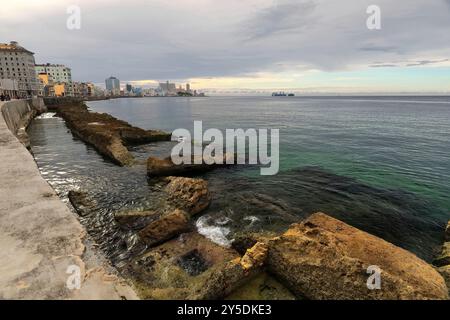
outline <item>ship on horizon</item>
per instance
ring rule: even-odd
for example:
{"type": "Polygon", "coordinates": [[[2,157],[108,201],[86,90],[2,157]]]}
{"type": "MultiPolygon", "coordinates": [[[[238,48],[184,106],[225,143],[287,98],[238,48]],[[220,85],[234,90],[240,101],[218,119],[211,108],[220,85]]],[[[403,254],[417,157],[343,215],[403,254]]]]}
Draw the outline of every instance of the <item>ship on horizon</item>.
{"type": "Polygon", "coordinates": [[[283,97],[287,96],[292,97],[296,95],[294,93],[290,93],[286,94],[285,92],[273,92],[272,95],[274,97],[279,97],[283,96],[283,97]]]}

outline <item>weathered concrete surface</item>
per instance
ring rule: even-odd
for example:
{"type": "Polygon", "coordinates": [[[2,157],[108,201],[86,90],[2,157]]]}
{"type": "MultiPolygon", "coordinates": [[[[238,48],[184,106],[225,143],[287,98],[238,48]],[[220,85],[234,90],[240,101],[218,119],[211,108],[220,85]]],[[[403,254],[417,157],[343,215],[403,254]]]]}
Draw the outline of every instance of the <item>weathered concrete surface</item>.
{"type": "MultiPolygon", "coordinates": [[[[86,250],[86,239],[84,230],[74,215],[57,196],[54,191],[42,177],[32,156],[11,132],[3,117],[0,117],[0,299],[134,299],[138,297],[125,282],[109,272],[107,263],[90,249],[86,250]],[[70,265],[79,266],[81,273],[81,288],[77,290],[69,290],[66,286],[69,274],[65,273],[70,265]]],[[[8,107],[8,103],[0,103],[0,110],[7,110],[9,126],[20,127],[31,111],[24,112],[24,101],[13,101],[8,107]],[[19,114],[14,114],[14,106],[18,106],[19,114]]]]}

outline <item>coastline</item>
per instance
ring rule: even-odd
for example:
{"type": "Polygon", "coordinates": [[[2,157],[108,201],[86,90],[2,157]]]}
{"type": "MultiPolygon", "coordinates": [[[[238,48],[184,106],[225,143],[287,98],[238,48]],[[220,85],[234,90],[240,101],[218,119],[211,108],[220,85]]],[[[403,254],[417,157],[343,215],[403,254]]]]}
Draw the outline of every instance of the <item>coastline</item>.
{"type": "MultiPolygon", "coordinates": [[[[297,298],[321,299],[325,298],[340,299],[379,299],[444,299],[448,298],[443,280],[431,266],[408,252],[375,237],[321,214],[316,214],[306,221],[292,226],[285,234],[259,238],[248,237],[232,246],[236,251],[223,249],[194,232],[188,232],[189,219],[181,218],[183,215],[171,213],[158,218],[145,228],[145,236],[151,240],[151,249],[130,263],[130,266],[138,266],[130,272],[141,273],[141,281],[133,281],[142,298],[167,299],[175,297],[189,299],[222,299],[239,292],[251,290],[253,280],[259,277],[268,269],[272,275],[293,292],[297,298]],[[388,269],[391,293],[374,293],[350,289],[346,291],[337,291],[333,284],[335,272],[339,273],[343,266],[351,271],[347,276],[353,280],[364,281],[360,274],[361,270],[354,270],[349,266],[345,267],[346,263],[355,259],[365,268],[371,261],[371,256],[376,256],[380,253],[388,252],[396,259],[383,261],[383,270],[388,269]],[[326,259],[337,254],[341,257],[331,269],[315,270],[313,279],[301,275],[311,266],[298,262],[299,257],[289,253],[297,246],[304,248],[300,243],[308,239],[305,245],[313,245],[313,250],[300,258],[313,263],[317,258],[326,259]],[[180,268],[179,264],[188,263],[191,259],[208,262],[200,275],[185,275],[180,268]],[[353,252],[360,242],[345,238],[345,232],[358,234],[363,243],[370,244],[373,255],[369,252],[365,254],[353,252]],[[160,279],[166,270],[171,270],[173,279],[167,282],[148,282],[148,279],[160,279]],[[421,265],[415,272],[399,273],[407,263],[421,265]],[[327,278],[330,286],[326,291],[321,287],[310,285],[327,278]],[[335,237],[338,242],[344,242],[352,250],[346,251],[334,246],[335,237]],[[172,287],[172,281],[182,281],[186,284],[186,288],[172,287]],[[323,245],[324,239],[332,245],[325,249],[314,247],[323,245]],[[433,283],[432,287],[427,287],[425,279],[432,279],[433,283]],[[315,256],[323,250],[328,254],[324,256],[315,256]],[[159,257],[160,252],[166,252],[167,257],[159,257]],[[412,283],[415,287],[413,291],[407,289],[412,283]],[[179,250],[181,237],[184,249],[179,250]],[[172,263],[177,260],[178,267],[172,263]]],[[[86,240],[83,228],[70,210],[57,199],[71,215],[71,224],[65,224],[65,228],[78,227],[83,231],[75,237],[75,232],[69,230],[64,232],[64,236],[77,239],[83,248],[77,245],[75,250],[80,260],[93,253],[78,253],[84,249],[86,240]]],[[[176,183],[169,188],[168,194],[177,199],[193,199],[186,190],[191,190],[191,180],[185,179],[182,184],[176,183]]],[[[82,287],[87,293],[100,292],[104,289],[102,282],[82,287]]],[[[85,272],[87,280],[92,281],[92,275],[98,272],[103,273],[96,266],[85,272]]],[[[142,212],[125,215],[127,221],[144,216],[142,212]]],[[[112,299],[108,297],[89,297],[81,294],[81,298],[112,299]]],[[[189,208],[196,207],[197,203],[188,203],[189,208]]],[[[54,193],[47,198],[57,197],[47,183],[43,181],[54,193]]],[[[80,293],[73,297],[69,295],[68,299],[80,297],[80,293]]],[[[195,209],[191,214],[195,214],[202,210],[195,209]]],[[[82,261],[85,266],[93,262],[82,261]]],[[[42,181],[39,170],[35,168],[42,181]]],[[[205,194],[202,189],[199,194],[205,194]]],[[[338,280],[346,282],[345,278],[338,280]]],[[[340,282],[336,287],[342,287],[340,282]]]]}
{"type": "Polygon", "coordinates": [[[2,181],[0,188],[0,247],[0,258],[3,262],[0,275],[0,298],[5,299],[118,299],[138,299],[133,289],[121,278],[113,270],[99,253],[94,251],[86,236],[86,232],[74,214],[60,199],[41,175],[32,155],[11,131],[21,132],[37,112],[42,112],[43,101],[17,100],[6,103],[0,103],[1,114],[0,119],[0,174],[2,181]],[[70,265],[79,266],[81,274],[81,288],[77,290],[70,290],[65,286],[68,277],[67,270],[70,265]],[[3,119],[6,112],[9,116],[7,120],[3,119]]]}

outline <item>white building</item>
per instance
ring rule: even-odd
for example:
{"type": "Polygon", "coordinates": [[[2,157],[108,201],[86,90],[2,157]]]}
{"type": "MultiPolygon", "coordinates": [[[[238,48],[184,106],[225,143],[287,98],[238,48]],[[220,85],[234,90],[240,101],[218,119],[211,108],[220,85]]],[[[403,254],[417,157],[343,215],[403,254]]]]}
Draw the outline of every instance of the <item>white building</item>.
{"type": "Polygon", "coordinates": [[[0,79],[8,79],[17,81],[18,88],[17,93],[19,97],[24,97],[37,95],[39,87],[34,66],[35,64],[34,53],[22,47],[16,41],[12,41],[8,44],[4,44],[0,43],[0,79]]]}
{"type": "Polygon", "coordinates": [[[46,63],[48,64],[39,64],[35,66],[36,75],[37,74],[45,73],[50,75],[54,82],[65,83],[67,87],[68,92],[65,94],[68,96],[74,96],[73,81],[72,83],[71,69],[64,65],[56,64],[52,64],[46,63]]]}

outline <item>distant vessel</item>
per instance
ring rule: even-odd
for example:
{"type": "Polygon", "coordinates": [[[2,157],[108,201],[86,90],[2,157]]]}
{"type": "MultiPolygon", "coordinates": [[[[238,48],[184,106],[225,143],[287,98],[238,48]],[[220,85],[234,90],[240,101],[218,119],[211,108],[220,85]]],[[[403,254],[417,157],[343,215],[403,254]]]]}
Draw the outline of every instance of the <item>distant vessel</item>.
{"type": "Polygon", "coordinates": [[[296,95],[292,93],[287,94],[284,92],[273,92],[272,95],[274,97],[279,97],[283,96],[283,97],[287,96],[292,97],[296,95]]]}

